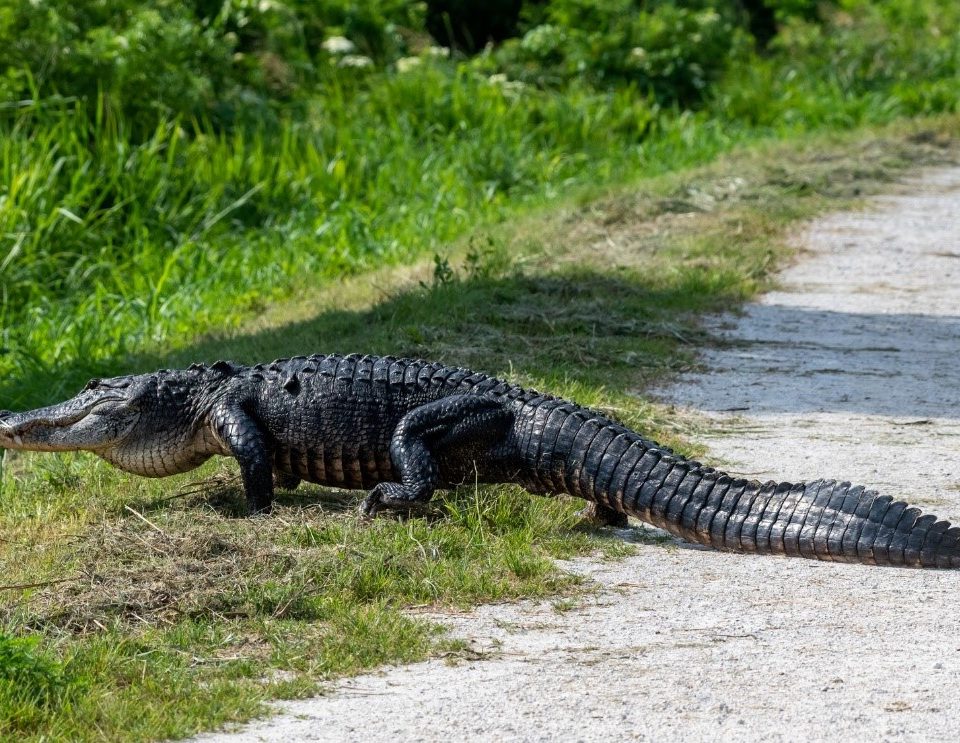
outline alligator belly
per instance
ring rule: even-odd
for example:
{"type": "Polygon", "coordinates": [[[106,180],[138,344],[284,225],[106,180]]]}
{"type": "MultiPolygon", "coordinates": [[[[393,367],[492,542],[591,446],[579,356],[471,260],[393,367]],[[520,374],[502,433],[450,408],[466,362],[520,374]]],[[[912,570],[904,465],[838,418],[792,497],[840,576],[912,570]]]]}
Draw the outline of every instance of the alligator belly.
{"type": "Polygon", "coordinates": [[[388,455],[380,454],[356,445],[338,443],[334,444],[303,447],[282,447],[277,450],[274,459],[275,469],[280,473],[290,475],[305,481],[329,486],[356,489],[369,489],[379,482],[395,480],[393,468],[388,455]]]}

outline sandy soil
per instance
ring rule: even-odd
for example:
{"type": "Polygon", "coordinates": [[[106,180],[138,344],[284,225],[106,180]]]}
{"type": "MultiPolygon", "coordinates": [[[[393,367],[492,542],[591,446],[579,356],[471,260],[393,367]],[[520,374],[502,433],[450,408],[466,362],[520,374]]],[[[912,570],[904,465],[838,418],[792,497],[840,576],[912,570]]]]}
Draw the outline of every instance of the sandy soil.
{"type": "MultiPolygon", "coordinates": [[[[609,563],[579,559],[564,566],[594,580],[597,591],[574,607],[544,603],[487,606],[467,615],[441,617],[460,636],[470,639],[480,657],[454,664],[437,660],[339,682],[330,695],[282,705],[283,713],[233,734],[204,736],[205,741],[391,741],[828,740],[960,740],[960,612],[957,607],[960,573],[892,569],[729,554],[678,544],[640,544],[636,557],[609,563]]],[[[741,316],[716,318],[710,326],[723,342],[703,354],[705,370],[657,393],[663,400],[704,413],[714,420],[707,459],[739,474],[786,479],[840,476],[896,494],[956,520],[960,512],[960,169],[930,171],[899,195],[880,198],[867,212],[832,216],[812,224],[801,236],[802,258],[782,274],[781,288],[747,307],[741,316]]]]}

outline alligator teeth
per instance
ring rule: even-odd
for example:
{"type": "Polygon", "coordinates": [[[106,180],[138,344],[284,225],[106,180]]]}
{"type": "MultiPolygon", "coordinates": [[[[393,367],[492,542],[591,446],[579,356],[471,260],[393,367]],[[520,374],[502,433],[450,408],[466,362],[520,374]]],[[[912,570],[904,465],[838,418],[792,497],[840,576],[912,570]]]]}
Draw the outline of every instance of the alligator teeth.
{"type": "Polygon", "coordinates": [[[13,439],[15,444],[19,446],[23,446],[23,441],[22,437],[18,434],[14,434],[13,439]]]}

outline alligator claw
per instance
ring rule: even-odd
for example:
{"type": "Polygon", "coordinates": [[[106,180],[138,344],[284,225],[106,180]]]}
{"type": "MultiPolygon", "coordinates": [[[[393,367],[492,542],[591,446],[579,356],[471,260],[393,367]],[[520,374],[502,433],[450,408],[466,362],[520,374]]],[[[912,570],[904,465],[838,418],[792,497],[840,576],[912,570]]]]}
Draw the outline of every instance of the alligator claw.
{"type": "Polygon", "coordinates": [[[382,508],[382,506],[379,501],[379,496],[374,492],[372,492],[361,501],[359,510],[362,517],[370,519],[375,517],[382,508]]]}
{"type": "Polygon", "coordinates": [[[411,496],[411,491],[401,484],[390,482],[381,482],[375,486],[361,503],[360,508],[361,515],[367,518],[373,518],[385,511],[391,511],[403,516],[409,516],[422,513],[426,510],[426,501],[411,496]]]}

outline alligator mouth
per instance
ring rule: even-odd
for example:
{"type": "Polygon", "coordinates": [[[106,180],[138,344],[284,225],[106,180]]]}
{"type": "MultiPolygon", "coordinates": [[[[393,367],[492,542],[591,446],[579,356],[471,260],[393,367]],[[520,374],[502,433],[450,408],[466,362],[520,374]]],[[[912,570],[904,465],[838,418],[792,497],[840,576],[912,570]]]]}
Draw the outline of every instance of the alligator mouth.
{"type": "MultiPolygon", "coordinates": [[[[35,415],[13,424],[9,419],[17,415],[9,411],[0,411],[0,432],[9,436],[18,447],[24,444],[23,436],[37,428],[67,428],[81,421],[103,404],[114,402],[123,402],[126,398],[122,396],[111,396],[98,399],[90,405],[68,413],[53,416],[47,415],[35,415]]],[[[50,410],[49,408],[36,411],[41,414],[50,410]]]]}
{"type": "Polygon", "coordinates": [[[23,438],[15,430],[12,426],[4,421],[3,418],[8,417],[11,413],[8,411],[2,411],[0,414],[0,432],[9,435],[13,442],[18,446],[23,446],[23,438]]]}

